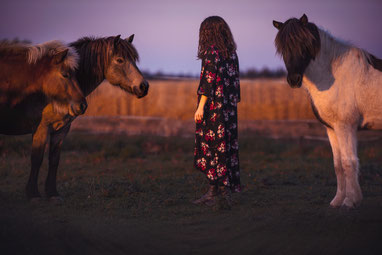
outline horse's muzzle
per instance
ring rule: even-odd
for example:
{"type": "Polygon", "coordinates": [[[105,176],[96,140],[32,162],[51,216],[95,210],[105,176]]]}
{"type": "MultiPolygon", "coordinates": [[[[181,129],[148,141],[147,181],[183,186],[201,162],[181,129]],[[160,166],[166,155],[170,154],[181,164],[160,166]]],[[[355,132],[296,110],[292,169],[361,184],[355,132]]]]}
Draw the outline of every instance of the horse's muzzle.
{"type": "Polygon", "coordinates": [[[70,107],[71,109],[71,113],[72,113],[71,115],[77,116],[85,113],[86,110],[88,105],[87,104],[86,100],[84,100],[80,103],[72,103],[70,107]]]}
{"type": "Polygon", "coordinates": [[[287,76],[287,81],[289,85],[293,88],[300,88],[302,84],[302,75],[298,74],[292,74],[287,76]]]}
{"type": "Polygon", "coordinates": [[[134,92],[134,94],[138,97],[136,98],[141,98],[147,95],[148,93],[149,87],[149,83],[147,81],[143,81],[139,86],[140,87],[136,86],[133,88],[134,92]]]}

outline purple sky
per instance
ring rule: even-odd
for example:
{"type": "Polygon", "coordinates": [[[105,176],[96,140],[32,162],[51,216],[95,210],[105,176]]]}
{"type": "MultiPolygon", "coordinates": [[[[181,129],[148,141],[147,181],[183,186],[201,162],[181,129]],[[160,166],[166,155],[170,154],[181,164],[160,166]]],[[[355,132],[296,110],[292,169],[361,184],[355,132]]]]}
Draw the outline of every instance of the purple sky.
{"type": "Polygon", "coordinates": [[[168,73],[187,73],[198,74],[201,62],[196,59],[199,26],[203,19],[211,15],[221,15],[230,26],[237,44],[241,70],[245,70],[252,67],[259,68],[268,67],[272,69],[284,66],[279,57],[275,55],[274,42],[276,31],[272,25],[272,20],[284,21],[291,17],[299,17],[306,12],[310,21],[329,31],[335,36],[367,50],[382,59],[382,35],[381,31],[382,17],[382,0],[376,0],[222,0],[117,0],[1,0],[0,19],[0,39],[9,38],[30,39],[34,44],[55,39],[70,42],[87,35],[104,36],[121,34],[123,38],[135,33],[134,43],[142,58],[138,65],[142,70],[161,71],[168,73]]]}

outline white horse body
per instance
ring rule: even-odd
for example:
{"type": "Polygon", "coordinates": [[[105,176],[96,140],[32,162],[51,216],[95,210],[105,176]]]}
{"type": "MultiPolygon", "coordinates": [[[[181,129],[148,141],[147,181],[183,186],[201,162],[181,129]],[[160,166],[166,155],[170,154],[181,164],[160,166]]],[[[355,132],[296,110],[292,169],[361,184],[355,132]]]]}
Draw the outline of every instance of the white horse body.
{"type": "Polygon", "coordinates": [[[374,68],[370,63],[370,56],[367,52],[335,39],[325,31],[319,29],[321,44],[320,51],[314,60],[310,62],[305,71],[303,78],[303,85],[310,95],[319,117],[327,126],[327,131],[333,153],[334,166],[337,177],[337,192],[335,198],[331,201],[331,206],[336,207],[340,206],[353,207],[361,202],[362,194],[358,180],[357,135],[357,129],[382,129],[382,72],[374,68]]]}

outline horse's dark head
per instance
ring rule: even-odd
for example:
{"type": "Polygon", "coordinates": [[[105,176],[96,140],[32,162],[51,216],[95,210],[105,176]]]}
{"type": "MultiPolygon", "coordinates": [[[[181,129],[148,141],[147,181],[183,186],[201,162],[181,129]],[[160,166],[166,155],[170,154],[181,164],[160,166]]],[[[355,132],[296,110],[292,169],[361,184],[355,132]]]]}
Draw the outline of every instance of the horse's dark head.
{"type": "Polygon", "coordinates": [[[139,58],[138,54],[135,48],[132,44],[133,39],[134,35],[129,36],[131,37],[125,39],[121,39],[119,35],[113,38],[113,42],[111,46],[111,54],[109,58],[108,64],[105,68],[105,78],[113,85],[118,86],[130,93],[135,94],[139,98],[143,97],[148,94],[149,85],[136,65],[139,58]]]}
{"type": "Polygon", "coordinates": [[[314,60],[320,49],[320,38],[318,29],[315,24],[308,22],[308,17],[304,14],[300,19],[294,18],[289,19],[284,23],[276,21],[273,21],[273,25],[279,30],[275,39],[275,45],[278,53],[282,56],[288,73],[287,76],[287,81],[291,87],[301,87],[303,75],[311,60],[314,60]]]}

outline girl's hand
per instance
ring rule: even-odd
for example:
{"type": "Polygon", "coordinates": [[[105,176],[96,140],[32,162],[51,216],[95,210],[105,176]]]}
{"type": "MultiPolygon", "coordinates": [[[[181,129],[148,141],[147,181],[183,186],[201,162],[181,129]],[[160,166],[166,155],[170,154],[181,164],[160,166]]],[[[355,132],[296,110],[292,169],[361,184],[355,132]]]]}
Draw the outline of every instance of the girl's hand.
{"type": "Polygon", "coordinates": [[[194,118],[195,122],[197,123],[202,121],[204,113],[204,109],[203,108],[205,107],[198,107],[198,108],[195,113],[194,118]]]}

